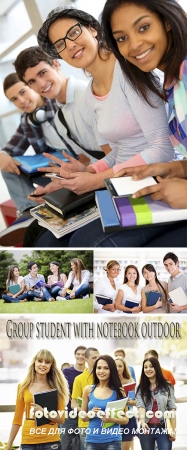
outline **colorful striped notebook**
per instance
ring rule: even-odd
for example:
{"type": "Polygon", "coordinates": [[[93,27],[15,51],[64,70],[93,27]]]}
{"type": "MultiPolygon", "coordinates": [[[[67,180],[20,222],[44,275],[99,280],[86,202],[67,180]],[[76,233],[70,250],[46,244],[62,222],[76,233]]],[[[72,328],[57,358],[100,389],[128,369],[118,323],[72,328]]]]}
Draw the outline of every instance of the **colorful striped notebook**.
{"type": "Polygon", "coordinates": [[[96,191],[96,200],[100,213],[103,230],[109,232],[122,229],[128,227],[132,227],[156,224],[169,223],[182,220],[187,220],[187,209],[173,209],[168,205],[160,201],[154,202],[151,200],[150,196],[142,197],[138,199],[134,199],[130,197],[118,198],[112,198],[108,191],[96,191]]]}

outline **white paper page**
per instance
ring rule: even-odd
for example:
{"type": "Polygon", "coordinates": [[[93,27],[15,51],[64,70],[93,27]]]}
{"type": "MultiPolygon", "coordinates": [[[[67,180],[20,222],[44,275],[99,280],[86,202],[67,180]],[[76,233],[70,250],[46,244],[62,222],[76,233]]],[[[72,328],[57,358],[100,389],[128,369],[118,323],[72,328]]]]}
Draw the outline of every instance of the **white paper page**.
{"type": "Polygon", "coordinates": [[[150,186],[157,184],[153,177],[146,177],[145,179],[141,180],[133,180],[131,176],[130,177],[112,178],[111,177],[111,181],[118,195],[131,195],[141,189],[145,187],[150,186]]]}
{"type": "Polygon", "coordinates": [[[173,290],[174,291],[169,292],[169,295],[172,301],[179,306],[182,306],[187,305],[187,298],[182,287],[179,287],[173,290]]]}

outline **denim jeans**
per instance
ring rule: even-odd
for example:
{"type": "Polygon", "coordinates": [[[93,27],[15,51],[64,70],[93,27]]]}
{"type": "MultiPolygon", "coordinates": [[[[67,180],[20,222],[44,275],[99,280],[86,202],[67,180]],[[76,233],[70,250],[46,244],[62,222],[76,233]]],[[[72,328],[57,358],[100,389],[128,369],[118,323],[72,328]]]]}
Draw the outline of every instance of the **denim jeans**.
{"type": "Polygon", "coordinates": [[[22,450],[62,450],[60,441],[53,441],[55,442],[51,442],[40,444],[22,444],[20,448],[22,450]]]}
{"type": "Polygon", "coordinates": [[[121,450],[122,446],[122,445],[121,441],[111,441],[113,442],[103,443],[86,443],[86,450],[121,450]]]}
{"type": "Polygon", "coordinates": [[[80,438],[79,434],[76,434],[76,435],[73,433],[69,434],[68,431],[70,429],[77,429],[78,427],[78,423],[77,418],[73,419],[68,417],[62,425],[59,425],[59,428],[65,429],[65,433],[60,435],[62,450],[80,450],[80,438]]]}
{"type": "MultiPolygon", "coordinates": [[[[33,299],[34,297],[39,298],[40,298],[41,291],[33,290],[31,290],[27,292],[28,298],[29,301],[33,301],[33,299]]],[[[45,298],[41,297],[42,300],[45,298]]]]}
{"type": "MultiPolygon", "coordinates": [[[[90,287],[88,283],[86,283],[82,285],[75,291],[75,297],[73,298],[80,298],[89,294],[90,294],[90,287]]],[[[69,296],[72,294],[66,294],[65,297],[68,300],[74,300],[69,296]]],[[[59,296],[61,291],[62,293],[62,289],[59,293],[59,296]]]]}
{"type": "Polygon", "coordinates": [[[7,295],[9,294],[3,294],[2,296],[3,300],[4,300],[8,303],[16,303],[23,299],[28,298],[28,297],[27,293],[22,293],[22,294],[15,298],[12,298],[14,297],[7,295]]]}
{"type": "Polygon", "coordinates": [[[61,287],[59,286],[55,286],[50,289],[46,288],[47,287],[42,287],[42,291],[44,295],[43,300],[47,300],[48,301],[50,297],[56,298],[56,297],[61,289],[61,287]]]}
{"type": "Polygon", "coordinates": [[[155,225],[138,228],[122,230],[111,233],[103,232],[100,218],[90,223],[79,229],[71,235],[67,235],[57,240],[52,233],[48,231],[38,240],[36,246],[41,247],[80,247],[84,248],[93,247],[150,247],[170,247],[172,243],[172,247],[187,247],[187,221],[182,221],[171,224],[163,225],[155,225]]]}
{"type": "Polygon", "coordinates": [[[28,208],[32,208],[37,206],[36,202],[32,201],[27,198],[28,195],[35,190],[32,183],[36,183],[42,186],[44,186],[50,182],[49,179],[38,176],[30,178],[23,174],[18,175],[14,173],[6,172],[2,171],[2,175],[4,180],[6,184],[11,198],[15,203],[17,208],[21,213],[28,208]]]}
{"type": "Polygon", "coordinates": [[[172,448],[172,443],[169,439],[169,435],[161,432],[166,430],[160,427],[155,427],[150,424],[151,432],[150,434],[139,434],[139,438],[142,450],[155,450],[155,444],[157,444],[157,449],[160,450],[171,450],[172,448]]]}

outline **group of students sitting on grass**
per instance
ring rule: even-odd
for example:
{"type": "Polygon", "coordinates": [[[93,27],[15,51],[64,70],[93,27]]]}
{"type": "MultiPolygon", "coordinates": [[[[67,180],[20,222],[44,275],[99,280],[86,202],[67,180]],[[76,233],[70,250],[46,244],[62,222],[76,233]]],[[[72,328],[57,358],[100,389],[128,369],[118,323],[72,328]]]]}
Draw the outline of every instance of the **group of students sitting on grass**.
{"type": "Polygon", "coordinates": [[[56,260],[49,263],[50,270],[53,274],[48,276],[46,284],[45,279],[43,275],[38,273],[38,267],[35,261],[29,261],[27,265],[29,273],[23,277],[19,273],[19,268],[16,264],[9,268],[7,281],[6,282],[6,292],[2,296],[4,303],[14,303],[30,301],[49,301],[51,302],[57,300],[71,300],[77,298],[83,298],[89,296],[90,291],[89,282],[90,272],[86,269],[82,260],[78,258],[74,258],[71,262],[71,270],[67,278],[66,273],[60,273],[60,265],[56,260]]]}

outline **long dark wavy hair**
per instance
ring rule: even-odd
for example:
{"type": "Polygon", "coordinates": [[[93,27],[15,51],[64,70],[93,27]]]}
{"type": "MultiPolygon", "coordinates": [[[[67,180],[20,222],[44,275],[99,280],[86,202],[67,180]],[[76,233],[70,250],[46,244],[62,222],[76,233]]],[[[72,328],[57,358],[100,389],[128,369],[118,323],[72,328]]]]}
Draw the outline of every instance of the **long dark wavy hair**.
{"type": "Polygon", "coordinates": [[[60,267],[59,262],[55,261],[51,261],[49,264],[49,266],[52,264],[56,265],[58,268],[58,281],[60,281],[60,269],[59,265],[60,267]]]}
{"type": "Polygon", "coordinates": [[[127,275],[127,271],[132,268],[133,269],[136,271],[137,275],[137,277],[135,281],[135,285],[137,285],[138,287],[139,283],[139,279],[140,277],[139,272],[136,266],[134,265],[129,265],[125,268],[124,279],[123,283],[126,284],[128,282],[127,275]]]}
{"type": "Polygon", "coordinates": [[[150,361],[155,370],[156,376],[156,389],[157,389],[164,393],[165,392],[170,392],[171,383],[167,381],[164,377],[162,373],[162,370],[159,361],[154,357],[149,357],[151,358],[146,358],[143,362],[141,375],[140,380],[140,382],[137,389],[137,392],[140,391],[142,397],[145,401],[147,405],[151,401],[152,397],[152,393],[150,389],[150,383],[149,378],[145,375],[144,370],[144,364],[148,361],[150,361]]]}
{"type": "MultiPolygon", "coordinates": [[[[156,270],[153,265],[148,263],[149,264],[144,265],[142,269],[142,274],[144,277],[143,271],[144,273],[144,269],[148,270],[150,272],[154,272],[155,274],[155,281],[160,287],[163,291],[165,295],[165,298],[167,298],[167,293],[165,289],[162,284],[158,279],[156,270]]],[[[146,285],[150,284],[148,280],[145,280],[146,285]]]]}
{"type": "Polygon", "coordinates": [[[179,79],[179,73],[180,67],[187,54],[187,15],[176,0],[107,0],[101,15],[101,20],[103,35],[107,44],[118,60],[122,69],[128,80],[136,92],[138,93],[152,106],[149,100],[148,90],[152,91],[162,98],[166,98],[164,94],[161,90],[160,83],[157,76],[152,72],[147,73],[142,71],[137,67],[125,59],[120,53],[115,40],[113,36],[110,24],[112,13],[124,4],[134,4],[141,7],[143,6],[154,13],[156,13],[164,24],[168,21],[171,27],[169,32],[171,39],[171,45],[169,51],[164,56],[160,63],[165,65],[165,71],[164,86],[170,80],[179,79]]]}
{"type": "Polygon", "coordinates": [[[7,282],[7,287],[10,283],[10,281],[14,282],[15,281],[14,270],[16,267],[19,271],[19,267],[16,265],[12,265],[14,266],[10,266],[8,271],[7,282]]]}
{"type": "Polygon", "coordinates": [[[118,373],[114,359],[111,356],[107,355],[102,355],[98,357],[94,364],[93,371],[93,379],[95,387],[97,387],[99,383],[99,380],[96,374],[96,371],[97,365],[100,360],[104,360],[108,364],[110,371],[109,381],[108,385],[110,389],[115,390],[117,394],[117,398],[123,398],[123,396],[120,390],[120,389],[122,386],[118,373]]]}

